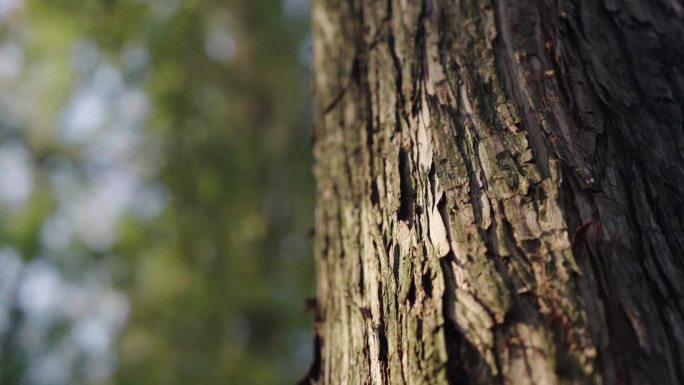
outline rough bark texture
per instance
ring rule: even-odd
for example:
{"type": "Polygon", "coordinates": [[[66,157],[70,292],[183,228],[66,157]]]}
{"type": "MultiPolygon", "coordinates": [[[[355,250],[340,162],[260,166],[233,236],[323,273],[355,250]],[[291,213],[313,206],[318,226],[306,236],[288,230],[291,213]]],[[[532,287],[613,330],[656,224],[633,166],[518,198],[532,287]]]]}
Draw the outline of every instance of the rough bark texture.
{"type": "Polygon", "coordinates": [[[318,199],[316,218],[317,304],[317,357],[308,382],[324,384],[682,384],[684,375],[684,2],[669,0],[315,0],[313,5],[316,117],[315,146],[318,199]]]}

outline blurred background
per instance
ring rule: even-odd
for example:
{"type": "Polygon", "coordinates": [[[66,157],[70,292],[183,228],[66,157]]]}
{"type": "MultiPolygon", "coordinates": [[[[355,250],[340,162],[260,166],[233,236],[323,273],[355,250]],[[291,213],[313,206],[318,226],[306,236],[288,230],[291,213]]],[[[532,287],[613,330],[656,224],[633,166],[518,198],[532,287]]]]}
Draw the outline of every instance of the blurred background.
{"type": "Polygon", "coordinates": [[[314,287],[309,235],[313,214],[313,181],[311,175],[309,77],[310,49],[307,0],[0,0],[0,385],[121,384],[291,384],[304,377],[312,358],[312,314],[306,314],[304,303],[314,287]]]}

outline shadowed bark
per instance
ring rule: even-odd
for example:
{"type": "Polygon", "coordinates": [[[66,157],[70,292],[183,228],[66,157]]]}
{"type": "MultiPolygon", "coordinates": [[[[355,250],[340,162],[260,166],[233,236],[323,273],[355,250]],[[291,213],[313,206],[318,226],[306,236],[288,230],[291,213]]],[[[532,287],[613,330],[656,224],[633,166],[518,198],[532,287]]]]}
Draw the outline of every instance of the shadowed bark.
{"type": "Polygon", "coordinates": [[[325,384],[684,384],[684,70],[684,4],[675,0],[317,0],[313,6],[316,125],[314,133],[318,195],[315,238],[317,271],[316,362],[306,382],[325,384]]]}

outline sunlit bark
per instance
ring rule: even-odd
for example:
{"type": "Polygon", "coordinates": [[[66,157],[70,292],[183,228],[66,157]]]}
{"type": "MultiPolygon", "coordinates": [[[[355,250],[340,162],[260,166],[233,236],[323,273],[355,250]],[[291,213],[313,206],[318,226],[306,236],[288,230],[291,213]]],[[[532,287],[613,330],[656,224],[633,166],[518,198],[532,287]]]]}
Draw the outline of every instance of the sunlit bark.
{"type": "Polygon", "coordinates": [[[554,384],[559,383],[648,384],[684,384],[684,126],[684,9],[680,1],[476,0],[318,0],[313,5],[316,116],[315,147],[318,196],[316,219],[317,305],[317,360],[307,381],[323,384],[554,384]]]}

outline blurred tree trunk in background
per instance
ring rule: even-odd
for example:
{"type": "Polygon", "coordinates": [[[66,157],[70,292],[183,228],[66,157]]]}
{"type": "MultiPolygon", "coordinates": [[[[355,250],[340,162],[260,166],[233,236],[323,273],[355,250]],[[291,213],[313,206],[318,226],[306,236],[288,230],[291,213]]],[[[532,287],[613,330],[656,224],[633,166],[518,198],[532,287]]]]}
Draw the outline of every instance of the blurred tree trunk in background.
{"type": "Polygon", "coordinates": [[[681,116],[684,109],[684,8],[677,0],[628,1],[424,0],[318,0],[313,6],[316,127],[314,132],[318,194],[316,221],[317,302],[316,311],[317,355],[308,382],[326,384],[551,384],[559,383],[662,384],[684,383],[684,135],[681,116]]]}

